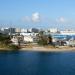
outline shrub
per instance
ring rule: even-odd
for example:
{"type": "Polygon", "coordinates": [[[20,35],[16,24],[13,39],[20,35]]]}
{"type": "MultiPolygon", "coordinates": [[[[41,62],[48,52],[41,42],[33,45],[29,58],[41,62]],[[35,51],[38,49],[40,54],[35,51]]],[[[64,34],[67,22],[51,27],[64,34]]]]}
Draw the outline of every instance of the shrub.
{"type": "Polygon", "coordinates": [[[40,45],[48,45],[47,40],[47,38],[43,36],[41,36],[38,41],[37,43],[40,45]]]}
{"type": "Polygon", "coordinates": [[[10,49],[14,49],[15,50],[20,49],[19,46],[15,45],[10,45],[9,47],[10,49]]]}

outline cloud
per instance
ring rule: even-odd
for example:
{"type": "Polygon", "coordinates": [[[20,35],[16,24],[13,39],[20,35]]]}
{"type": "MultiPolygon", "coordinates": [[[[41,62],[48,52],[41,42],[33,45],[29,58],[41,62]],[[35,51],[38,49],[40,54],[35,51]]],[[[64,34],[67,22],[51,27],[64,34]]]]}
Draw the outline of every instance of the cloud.
{"type": "Polygon", "coordinates": [[[41,21],[41,18],[39,13],[37,12],[34,13],[33,12],[31,16],[26,16],[22,17],[21,21],[24,22],[28,22],[37,23],[41,21]]]}
{"type": "Polygon", "coordinates": [[[71,18],[68,18],[60,17],[56,19],[56,23],[59,24],[70,25],[75,24],[75,19],[71,18]]]}
{"type": "Polygon", "coordinates": [[[63,17],[61,17],[55,20],[57,21],[55,22],[60,23],[66,23],[68,21],[63,17]]]}
{"type": "Polygon", "coordinates": [[[38,12],[34,12],[36,13],[32,13],[31,16],[25,16],[21,18],[21,22],[29,24],[36,24],[34,23],[39,24],[39,23],[42,24],[48,24],[49,25],[54,24],[67,25],[71,24],[75,24],[75,20],[73,19],[66,18],[62,16],[57,18],[58,19],[54,19],[44,16],[46,15],[42,15],[38,12]]]}
{"type": "Polygon", "coordinates": [[[33,13],[32,16],[32,22],[40,22],[41,18],[39,13],[37,12],[35,13],[33,13]]]}

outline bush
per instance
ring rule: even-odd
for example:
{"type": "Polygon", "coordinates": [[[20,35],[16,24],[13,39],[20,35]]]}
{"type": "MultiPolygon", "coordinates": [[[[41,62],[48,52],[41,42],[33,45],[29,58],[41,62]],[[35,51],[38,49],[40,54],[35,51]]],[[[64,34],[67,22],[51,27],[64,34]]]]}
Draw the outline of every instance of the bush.
{"type": "Polygon", "coordinates": [[[8,36],[0,35],[0,42],[7,45],[11,43],[10,41],[10,37],[8,36]]]}
{"type": "Polygon", "coordinates": [[[40,45],[47,45],[47,44],[46,40],[42,41],[44,40],[39,40],[38,43],[40,45]]]}
{"type": "Polygon", "coordinates": [[[10,45],[9,47],[10,49],[14,49],[15,50],[20,49],[19,46],[15,45],[10,45]]]}
{"type": "Polygon", "coordinates": [[[41,37],[40,38],[37,43],[40,45],[48,45],[47,40],[47,38],[43,36],[41,37]]]}

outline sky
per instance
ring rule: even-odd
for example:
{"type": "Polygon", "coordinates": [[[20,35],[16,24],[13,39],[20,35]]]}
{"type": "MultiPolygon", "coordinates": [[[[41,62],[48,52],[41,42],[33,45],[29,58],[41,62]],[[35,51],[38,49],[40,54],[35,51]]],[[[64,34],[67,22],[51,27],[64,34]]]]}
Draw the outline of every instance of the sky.
{"type": "Polygon", "coordinates": [[[53,28],[68,29],[66,28],[70,29],[74,29],[75,27],[75,0],[0,0],[0,27],[12,27],[27,28],[35,28],[33,27],[40,28],[53,28]]]}

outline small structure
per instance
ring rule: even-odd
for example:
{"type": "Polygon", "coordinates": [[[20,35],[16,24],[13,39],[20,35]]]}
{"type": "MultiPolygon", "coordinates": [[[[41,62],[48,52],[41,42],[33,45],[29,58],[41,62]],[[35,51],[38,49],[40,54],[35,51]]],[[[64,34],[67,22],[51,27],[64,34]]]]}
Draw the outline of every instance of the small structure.
{"type": "Polygon", "coordinates": [[[11,38],[12,44],[18,45],[18,41],[17,37],[13,36],[13,38],[11,38]]]}
{"type": "Polygon", "coordinates": [[[19,43],[23,43],[23,40],[24,38],[25,37],[16,35],[11,38],[12,44],[19,45],[21,44],[19,43]]]}
{"type": "Polygon", "coordinates": [[[68,46],[75,46],[75,39],[73,37],[68,41],[66,42],[68,46]]]}
{"type": "Polygon", "coordinates": [[[24,42],[33,42],[33,38],[30,36],[24,36],[24,42]]]}

